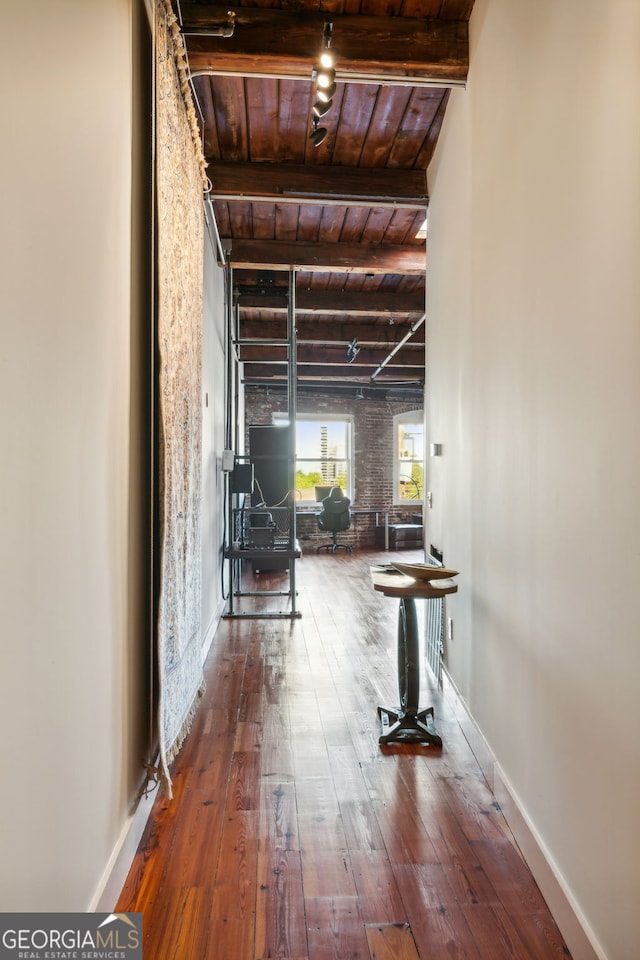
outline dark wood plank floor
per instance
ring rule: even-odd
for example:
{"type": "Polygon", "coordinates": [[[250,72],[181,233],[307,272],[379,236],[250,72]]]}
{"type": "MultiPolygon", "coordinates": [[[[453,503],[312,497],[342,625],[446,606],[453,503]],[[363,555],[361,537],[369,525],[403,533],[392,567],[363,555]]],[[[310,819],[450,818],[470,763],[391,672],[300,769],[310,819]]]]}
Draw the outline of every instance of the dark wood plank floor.
{"type": "MultiPolygon", "coordinates": [[[[190,736],[173,767],[174,801],[159,797],[116,909],[143,912],[145,960],[265,960],[553,960],[570,954],[518,850],[456,721],[449,717],[429,674],[422,679],[420,706],[434,705],[444,747],[378,745],[377,705],[396,706],[396,603],[372,591],[368,566],[394,555],[306,556],[296,565],[301,620],[226,620],[220,625],[206,667],[208,687],[190,736]]],[[[287,579],[286,574],[259,575],[260,585],[274,588],[287,579]]],[[[283,600],[244,600],[243,604],[282,606],[283,600]]],[[[404,552],[403,560],[422,559],[418,553],[404,552]]]]}

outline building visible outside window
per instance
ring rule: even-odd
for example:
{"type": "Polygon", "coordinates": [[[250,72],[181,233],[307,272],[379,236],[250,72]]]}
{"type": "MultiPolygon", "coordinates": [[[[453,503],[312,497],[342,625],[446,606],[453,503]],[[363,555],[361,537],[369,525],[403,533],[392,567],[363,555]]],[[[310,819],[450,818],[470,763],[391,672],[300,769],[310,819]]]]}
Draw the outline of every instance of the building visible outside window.
{"type": "Polygon", "coordinates": [[[325,416],[323,417],[308,417],[296,420],[296,477],[295,482],[298,501],[313,502],[321,498],[322,490],[316,488],[340,486],[347,496],[352,497],[352,465],[351,461],[352,439],[352,421],[325,416]]]}
{"type": "Polygon", "coordinates": [[[395,446],[394,469],[394,503],[399,504],[422,503],[424,487],[424,427],[421,410],[394,416],[394,434],[395,446]]]}

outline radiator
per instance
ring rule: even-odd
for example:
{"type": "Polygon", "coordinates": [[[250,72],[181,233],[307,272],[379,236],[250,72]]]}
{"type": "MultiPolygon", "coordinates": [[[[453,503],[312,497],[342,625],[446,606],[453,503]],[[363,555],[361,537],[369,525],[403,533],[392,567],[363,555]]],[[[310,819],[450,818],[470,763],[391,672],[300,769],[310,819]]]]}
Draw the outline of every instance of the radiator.
{"type": "MultiPolygon", "coordinates": [[[[442,687],[442,666],[444,650],[445,626],[446,611],[445,606],[446,597],[428,600],[426,604],[426,655],[427,663],[436,678],[438,687],[442,687]]],[[[426,562],[435,566],[443,566],[442,562],[428,554],[426,562]]]]}

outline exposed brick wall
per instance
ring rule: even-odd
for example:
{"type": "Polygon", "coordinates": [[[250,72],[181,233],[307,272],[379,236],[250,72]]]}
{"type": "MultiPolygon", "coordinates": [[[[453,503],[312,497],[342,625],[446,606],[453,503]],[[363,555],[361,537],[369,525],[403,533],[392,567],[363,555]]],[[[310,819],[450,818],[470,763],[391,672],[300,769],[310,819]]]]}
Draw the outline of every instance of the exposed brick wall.
{"type": "MultiPolygon", "coordinates": [[[[395,415],[414,410],[422,411],[422,406],[416,403],[389,399],[369,399],[357,400],[318,393],[301,395],[297,402],[298,416],[327,413],[334,416],[353,417],[354,465],[354,492],[352,506],[360,509],[391,508],[390,522],[404,522],[421,509],[393,508],[393,419],[395,415]]],[[[286,398],[282,395],[269,394],[264,389],[248,387],[245,396],[246,441],[248,450],[248,426],[252,424],[271,424],[273,413],[286,413],[286,398]]],[[[375,541],[375,516],[360,516],[355,518],[350,529],[338,537],[341,541],[363,547],[373,546],[375,541]]],[[[320,535],[315,518],[299,517],[297,524],[300,538],[320,535]]],[[[313,550],[320,541],[313,541],[313,550]]]]}

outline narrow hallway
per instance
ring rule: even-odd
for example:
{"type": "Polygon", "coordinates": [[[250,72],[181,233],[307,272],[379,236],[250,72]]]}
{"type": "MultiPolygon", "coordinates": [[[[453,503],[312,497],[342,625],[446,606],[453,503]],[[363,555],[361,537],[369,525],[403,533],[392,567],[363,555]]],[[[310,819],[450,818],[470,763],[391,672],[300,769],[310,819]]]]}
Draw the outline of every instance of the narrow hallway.
{"type": "Polygon", "coordinates": [[[418,745],[379,747],[376,707],[396,704],[396,603],[372,591],[369,564],[389,561],[393,555],[355,553],[351,556],[309,555],[297,564],[300,621],[228,620],[221,623],[205,668],[208,685],[191,733],[173,767],[173,802],[159,797],[116,909],[143,912],[147,960],[259,960],[278,957],[284,960],[449,960],[548,960],[570,956],[459,727],[429,675],[422,678],[420,707],[433,704],[444,749],[418,745]]]}

